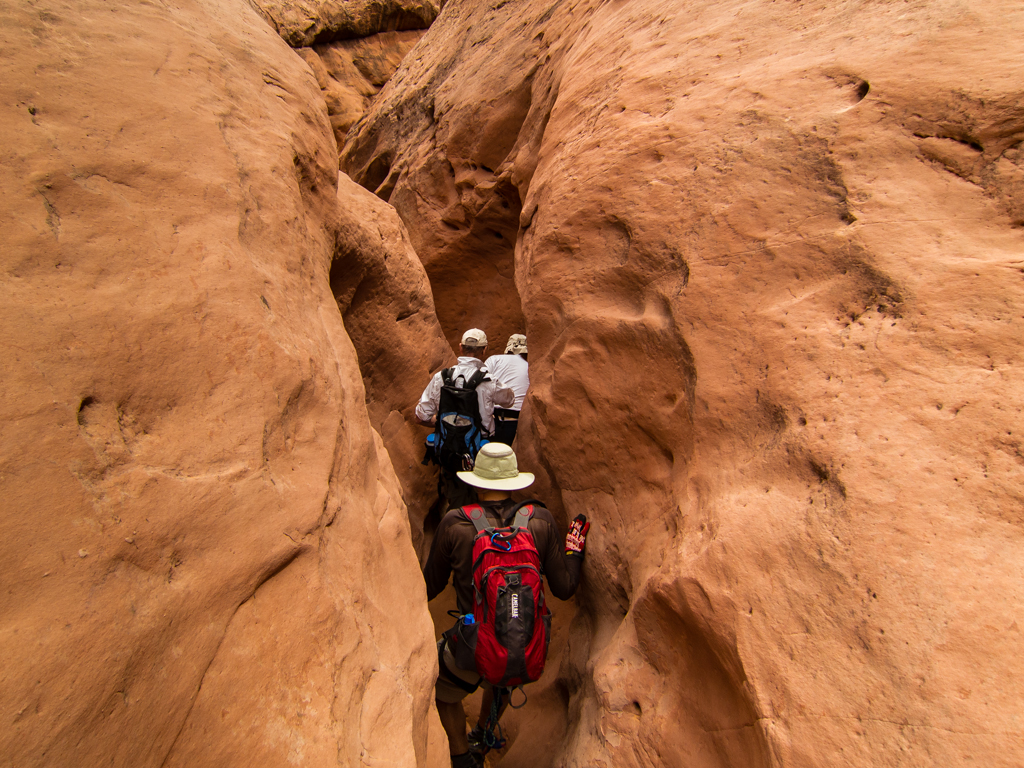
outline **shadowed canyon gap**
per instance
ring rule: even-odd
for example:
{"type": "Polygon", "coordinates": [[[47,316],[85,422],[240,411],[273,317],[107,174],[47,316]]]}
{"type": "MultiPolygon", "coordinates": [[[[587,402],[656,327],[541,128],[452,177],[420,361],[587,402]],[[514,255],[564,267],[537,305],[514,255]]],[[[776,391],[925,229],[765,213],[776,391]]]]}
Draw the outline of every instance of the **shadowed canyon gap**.
{"type": "Polygon", "coordinates": [[[523,711],[509,714],[509,766],[790,766],[1019,765],[1023,760],[1020,649],[1024,462],[1020,343],[1024,308],[1024,8],[1003,2],[662,3],[449,2],[384,86],[399,56],[437,13],[431,5],[394,4],[381,24],[359,4],[203,2],[146,5],[51,1],[0,5],[3,172],[4,364],[0,450],[3,580],[0,765],[446,765],[430,688],[437,665],[418,562],[432,487],[410,411],[429,373],[453,358],[449,344],[467,324],[485,327],[495,342],[524,327],[530,339],[532,388],[517,442],[522,464],[539,473],[536,491],[563,520],[584,511],[594,522],[578,604],[557,606],[555,652],[523,711]]]}

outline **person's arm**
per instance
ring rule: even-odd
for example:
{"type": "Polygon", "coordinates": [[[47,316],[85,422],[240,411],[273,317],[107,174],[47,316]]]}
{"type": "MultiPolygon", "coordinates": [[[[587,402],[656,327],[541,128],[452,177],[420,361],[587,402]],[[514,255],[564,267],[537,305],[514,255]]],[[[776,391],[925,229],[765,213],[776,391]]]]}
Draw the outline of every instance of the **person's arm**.
{"type": "Polygon", "coordinates": [[[510,408],[514,405],[515,399],[515,395],[514,391],[499,380],[493,381],[492,401],[494,407],[510,408]]]}
{"type": "Polygon", "coordinates": [[[415,414],[420,423],[429,426],[433,426],[438,407],[441,385],[441,377],[439,373],[433,376],[423,392],[419,401],[415,409],[415,414]]]}
{"type": "Polygon", "coordinates": [[[549,512],[543,510],[548,514],[538,517],[539,523],[546,526],[541,555],[543,570],[552,594],[559,599],[566,600],[573,596],[579,585],[583,558],[566,554],[562,539],[549,512]]]}
{"type": "MultiPolygon", "coordinates": [[[[515,393],[500,380],[496,374],[489,372],[490,380],[481,384],[478,390],[481,394],[485,391],[489,391],[490,407],[490,411],[494,411],[497,408],[512,408],[515,403],[515,393]]],[[[484,407],[482,400],[479,406],[484,407]]]]}
{"type": "Polygon", "coordinates": [[[447,534],[450,527],[450,516],[446,515],[437,530],[423,572],[427,590],[428,601],[433,599],[443,591],[447,585],[451,574],[451,543],[450,538],[447,534]]]}
{"type": "Polygon", "coordinates": [[[491,407],[510,408],[515,404],[515,393],[502,379],[504,369],[499,356],[493,356],[485,362],[484,367],[487,371],[491,382],[491,407]]]}

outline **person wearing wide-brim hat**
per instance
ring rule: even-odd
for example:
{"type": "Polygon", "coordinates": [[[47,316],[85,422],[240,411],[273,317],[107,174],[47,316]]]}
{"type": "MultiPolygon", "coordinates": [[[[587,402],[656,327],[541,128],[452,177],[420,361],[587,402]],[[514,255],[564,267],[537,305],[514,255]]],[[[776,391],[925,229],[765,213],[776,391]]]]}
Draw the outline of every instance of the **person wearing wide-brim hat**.
{"type": "Polygon", "coordinates": [[[483,446],[477,455],[473,471],[460,471],[456,474],[463,482],[486,491],[495,491],[504,496],[508,496],[512,491],[524,489],[532,485],[535,479],[534,474],[519,471],[516,455],[509,445],[498,442],[492,442],[483,446]]]}
{"type": "MultiPolygon", "coordinates": [[[[452,573],[459,614],[465,615],[474,611],[473,551],[477,530],[467,511],[457,508],[448,512],[439,524],[424,570],[428,599],[433,599],[445,589],[452,573]]],[[[465,710],[461,701],[482,683],[477,671],[459,668],[447,643],[442,639],[438,649],[442,667],[434,690],[438,711],[449,740],[454,768],[478,766],[470,750],[471,742],[477,745],[491,709],[490,687],[486,689],[477,728],[467,736],[465,710]]],[[[489,524],[497,528],[510,526],[517,505],[511,494],[534,484],[535,474],[520,471],[514,450],[506,444],[491,442],[483,446],[477,454],[473,471],[458,472],[459,479],[477,490],[478,502],[489,524]]],[[[552,594],[563,600],[569,599],[578,587],[589,524],[572,527],[563,541],[551,512],[535,499],[527,528],[535,544],[543,575],[552,594]]]]}

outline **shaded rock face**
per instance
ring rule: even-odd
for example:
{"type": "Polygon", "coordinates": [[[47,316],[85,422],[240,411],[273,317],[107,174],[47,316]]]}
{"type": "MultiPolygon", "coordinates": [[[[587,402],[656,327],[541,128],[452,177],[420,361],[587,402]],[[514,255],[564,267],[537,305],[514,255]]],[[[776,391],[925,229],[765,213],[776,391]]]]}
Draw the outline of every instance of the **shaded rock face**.
{"type": "Polygon", "coordinates": [[[367,413],[358,360],[331,289],[332,265],[346,221],[337,196],[336,147],[317,84],[303,63],[245,2],[191,2],[176,6],[53,1],[5,6],[0,24],[4,201],[0,331],[8,356],[0,376],[0,560],[0,723],[0,764],[15,766],[92,765],[129,766],[439,764],[444,741],[429,740],[436,653],[402,493],[383,442],[367,413]]]}
{"type": "Polygon", "coordinates": [[[796,6],[766,2],[563,4],[524,1],[494,7],[453,1],[346,142],[341,167],[397,208],[432,281],[438,317],[450,340],[466,324],[499,329],[524,321],[530,341],[532,389],[521,430],[522,464],[541,472],[540,492],[569,517],[583,511],[594,521],[583,589],[558,682],[568,699],[564,739],[510,747],[506,765],[921,765],[979,760],[1004,767],[1022,763],[1020,631],[1024,402],[1019,384],[1024,293],[1023,100],[1017,73],[1024,53],[1024,12],[998,4],[838,2],[796,6]]]}
{"type": "Polygon", "coordinates": [[[373,98],[437,16],[440,6],[430,1],[390,0],[386,2],[354,0],[307,0],[279,2],[272,0],[253,0],[253,5],[288,44],[295,48],[312,70],[326,102],[329,117],[338,146],[343,144],[348,130],[366,111],[373,98]]]}
{"type": "Polygon", "coordinates": [[[449,5],[426,47],[419,48],[403,62],[398,82],[373,111],[371,122],[347,143],[342,154],[342,169],[397,209],[408,226],[412,242],[430,278],[439,319],[450,343],[456,345],[467,327],[485,328],[495,353],[501,351],[509,334],[524,331],[525,323],[515,277],[514,251],[521,207],[520,184],[513,180],[511,170],[519,146],[542,133],[546,113],[532,107],[540,61],[538,44],[515,37],[514,11],[507,9],[474,14],[468,6],[449,5]],[[462,49],[473,51],[471,68],[462,71],[459,64],[462,49]],[[495,45],[494,32],[505,24],[508,46],[495,45]]]}
{"type": "Polygon", "coordinates": [[[440,5],[429,0],[252,0],[252,4],[271,24],[288,44],[294,47],[304,47],[331,41],[366,37],[383,32],[427,29],[439,13],[440,5]]]}

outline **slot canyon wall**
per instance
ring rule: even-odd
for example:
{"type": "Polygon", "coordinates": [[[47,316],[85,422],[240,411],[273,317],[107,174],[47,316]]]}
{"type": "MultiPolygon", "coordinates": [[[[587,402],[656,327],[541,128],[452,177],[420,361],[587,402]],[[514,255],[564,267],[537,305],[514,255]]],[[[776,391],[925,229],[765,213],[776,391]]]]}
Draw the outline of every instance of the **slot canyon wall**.
{"type": "Polygon", "coordinates": [[[555,675],[521,717],[559,724],[564,732],[519,739],[528,720],[510,715],[514,739],[504,766],[894,766],[984,763],[1008,768],[1024,762],[1021,644],[1024,463],[1020,341],[1024,316],[1024,7],[1007,2],[772,2],[761,0],[686,3],[523,0],[492,4],[452,0],[347,138],[341,168],[398,210],[431,280],[438,315],[449,341],[466,325],[480,325],[497,338],[522,322],[530,339],[532,386],[518,440],[522,464],[541,473],[537,491],[565,518],[584,511],[594,522],[578,608],[555,675]]]}
{"type": "Polygon", "coordinates": [[[339,189],[335,132],[315,74],[248,3],[240,1],[153,3],[47,0],[0,3],[3,216],[0,220],[3,362],[0,405],[0,766],[227,766],[444,765],[447,751],[432,699],[437,654],[402,490],[388,455],[386,415],[368,412],[356,348],[344,325],[366,327],[357,305],[343,320],[333,286],[371,284],[375,271],[407,258],[388,299],[365,303],[380,324],[391,310],[392,347],[422,352],[404,368],[421,379],[446,351],[422,267],[403,250],[398,216],[373,218],[379,199],[348,181],[339,189]]]}

